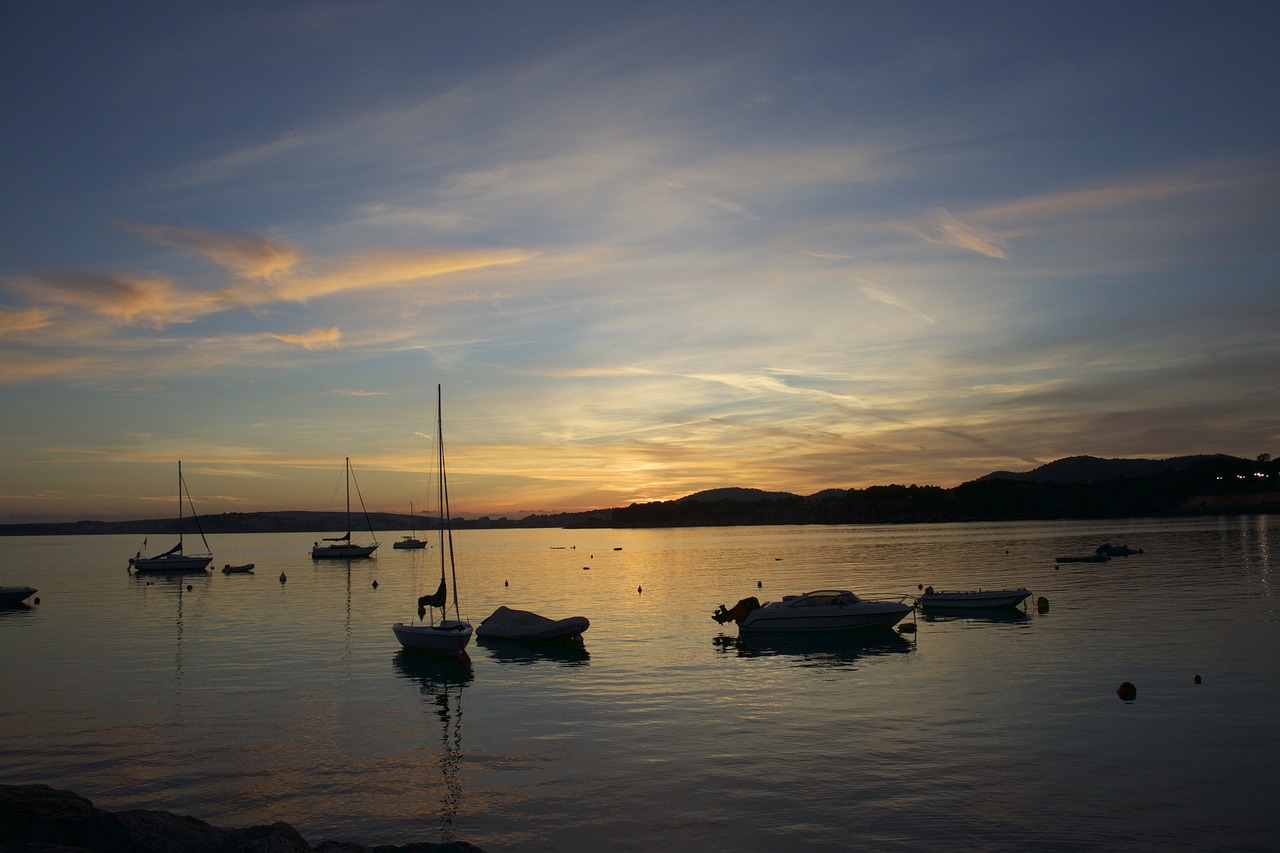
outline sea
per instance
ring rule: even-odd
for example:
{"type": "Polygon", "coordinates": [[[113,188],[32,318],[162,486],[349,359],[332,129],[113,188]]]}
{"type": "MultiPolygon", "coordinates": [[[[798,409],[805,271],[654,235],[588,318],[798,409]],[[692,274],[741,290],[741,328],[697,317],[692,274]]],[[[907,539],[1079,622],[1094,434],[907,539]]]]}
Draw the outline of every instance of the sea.
{"type": "Polygon", "coordinates": [[[390,533],[373,559],[314,562],[308,554],[314,534],[246,534],[209,537],[215,561],[208,574],[132,575],[126,560],[142,547],[140,535],[0,538],[0,584],[37,586],[39,604],[0,610],[0,784],[40,783],[77,792],[102,809],[161,809],[229,827],[288,821],[313,845],[329,839],[378,844],[467,841],[488,851],[821,850],[1280,850],[1280,623],[1275,570],[1280,569],[1280,515],[1235,517],[924,525],[749,527],[640,530],[511,529],[454,531],[460,613],[477,624],[499,605],[591,620],[581,645],[540,648],[473,640],[467,662],[445,662],[401,651],[390,625],[416,618],[416,598],[438,585],[441,550],[394,551],[390,533]],[[752,640],[710,618],[717,605],[828,588],[909,601],[929,584],[939,589],[1030,588],[1027,607],[1001,614],[906,617],[907,631],[752,640]],[[1142,550],[1106,563],[1058,563],[1055,556],[1092,553],[1103,542],[1142,550]],[[220,566],[250,562],[255,574],[222,574],[220,566]]]}

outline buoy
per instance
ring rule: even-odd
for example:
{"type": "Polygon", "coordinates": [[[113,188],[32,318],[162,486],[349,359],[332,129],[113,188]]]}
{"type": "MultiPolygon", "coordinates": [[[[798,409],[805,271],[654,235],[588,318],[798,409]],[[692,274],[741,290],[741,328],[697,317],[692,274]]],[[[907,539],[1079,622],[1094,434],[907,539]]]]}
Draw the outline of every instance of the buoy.
{"type": "Polygon", "coordinates": [[[1037,611],[1040,613],[1048,613],[1050,605],[1048,599],[1041,595],[1037,600],[1037,611]]]}
{"type": "Polygon", "coordinates": [[[379,585],[377,580],[375,578],[372,582],[372,588],[377,589],[379,585]]]}
{"type": "Polygon", "coordinates": [[[1122,701],[1131,702],[1135,700],[1137,693],[1135,685],[1126,681],[1119,686],[1116,691],[1117,695],[1122,701]]]}
{"type": "Polygon", "coordinates": [[[509,581],[504,581],[504,587],[505,587],[509,586],[509,581]]]}
{"type": "MultiPolygon", "coordinates": [[[[1196,674],[1194,677],[1194,683],[1198,684],[1202,683],[1202,679],[1200,675],[1196,674]]],[[[38,598],[36,601],[37,601],[38,604],[38,598]]]]}
{"type": "Polygon", "coordinates": [[[637,588],[637,592],[641,594],[642,594],[643,591],[642,586],[638,586],[637,588]]]}
{"type": "Polygon", "coordinates": [[[192,591],[193,587],[189,584],[186,588],[187,591],[192,591]]]}
{"type": "MultiPolygon", "coordinates": [[[[41,598],[37,597],[33,599],[33,603],[37,605],[41,604],[40,603],[40,599],[41,598]]],[[[1199,676],[1197,676],[1197,681],[1199,678],[1199,676]]]]}
{"type": "Polygon", "coordinates": [[[590,566],[582,566],[583,570],[590,570],[590,566]]]}
{"type": "Polygon", "coordinates": [[[919,582],[917,587],[919,592],[920,591],[923,590],[923,584],[920,583],[919,582]]]}
{"type": "Polygon", "coordinates": [[[287,579],[285,573],[282,571],[279,577],[279,580],[281,584],[285,583],[287,579]]]}
{"type": "Polygon", "coordinates": [[[763,585],[762,581],[758,581],[757,583],[757,587],[761,589],[763,585]]]}

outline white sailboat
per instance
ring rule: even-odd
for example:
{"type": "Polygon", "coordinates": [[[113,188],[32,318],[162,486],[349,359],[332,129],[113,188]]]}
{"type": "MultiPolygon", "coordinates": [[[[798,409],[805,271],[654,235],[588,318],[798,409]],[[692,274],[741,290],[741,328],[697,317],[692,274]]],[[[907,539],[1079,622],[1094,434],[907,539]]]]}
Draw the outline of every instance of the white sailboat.
{"type": "Polygon", "coordinates": [[[439,586],[434,594],[418,597],[418,620],[426,620],[428,608],[432,608],[432,619],[408,624],[398,622],[391,627],[404,649],[451,657],[464,657],[473,632],[471,624],[461,618],[458,604],[456,567],[453,549],[442,424],[440,385],[437,389],[437,471],[440,512],[440,538],[441,570],[439,586]],[[446,556],[453,587],[452,603],[453,619],[448,618],[448,593],[446,581],[446,556]],[[435,618],[434,608],[440,611],[439,620],[435,618]]]}
{"type": "Polygon", "coordinates": [[[343,559],[370,557],[379,546],[373,534],[372,526],[357,487],[357,491],[370,536],[374,537],[371,545],[356,545],[352,540],[350,520],[350,488],[352,477],[349,456],[345,461],[346,487],[346,532],[343,536],[322,539],[322,542],[315,542],[311,551],[311,559],[343,559]]]}
{"type": "Polygon", "coordinates": [[[155,571],[160,572],[167,571],[172,572],[176,571],[203,572],[212,561],[212,554],[202,531],[181,471],[181,461],[178,461],[178,501],[179,505],[178,522],[178,543],[167,551],[151,557],[143,557],[141,551],[129,560],[129,565],[137,572],[155,571]],[[185,554],[182,527],[184,494],[191,509],[191,514],[206,550],[199,554],[185,554]]]}
{"type": "Polygon", "coordinates": [[[417,518],[412,501],[410,504],[410,515],[413,520],[414,526],[412,534],[403,536],[401,540],[393,543],[392,547],[395,549],[425,549],[428,543],[423,539],[417,538],[417,518]]]}

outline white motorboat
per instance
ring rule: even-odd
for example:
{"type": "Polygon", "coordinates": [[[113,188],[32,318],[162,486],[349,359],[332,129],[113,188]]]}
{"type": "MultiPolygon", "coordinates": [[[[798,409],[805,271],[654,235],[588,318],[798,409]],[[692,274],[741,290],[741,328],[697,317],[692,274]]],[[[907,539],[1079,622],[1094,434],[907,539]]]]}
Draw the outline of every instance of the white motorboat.
{"type": "Polygon", "coordinates": [[[471,624],[461,618],[458,603],[456,566],[452,538],[443,435],[442,430],[441,392],[438,384],[436,433],[437,477],[439,504],[441,569],[439,584],[434,594],[420,596],[417,601],[418,620],[426,620],[428,608],[432,608],[432,619],[413,623],[395,623],[391,628],[404,649],[438,655],[453,657],[464,657],[473,632],[471,624]],[[454,618],[448,618],[448,588],[446,582],[446,558],[453,585],[452,606],[454,618]],[[440,609],[439,619],[435,619],[434,608],[440,609]]]}
{"type": "Polygon", "coordinates": [[[530,641],[556,640],[578,638],[589,628],[590,622],[586,617],[577,616],[556,620],[528,611],[500,606],[476,627],[475,633],[478,638],[489,638],[530,641]]]}
{"type": "Polygon", "coordinates": [[[178,501],[179,505],[178,522],[179,542],[167,551],[152,557],[144,557],[140,551],[133,557],[129,559],[129,564],[136,572],[204,572],[212,561],[212,555],[199,524],[199,520],[182,476],[181,461],[178,461],[178,501]],[[184,494],[190,507],[192,516],[205,547],[205,551],[200,554],[185,554],[182,530],[183,516],[183,502],[184,494]]]}
{"type": "Polygon", "coordinates": [[[38,589],[24,586],[0,586],[0,604],[20,604],[37,592],[38,589]]]}
{"type": "MultiPolygon", "coordinates": [[[[311,554],[312,559],[344,559],[370,557],[379,546],[375,536],[371,545],[362,545],[353,543],[350,522],[350,487],[352,475],[349,457],[345,462],[346,484],[346,534],[339,537],[326,538],[322,541],[329,544],[313,543],[311,554]]],[[[357,483],[357,492],[370,536],[373,537],[372,524],[364,507],[357,483]]]]}
{"type": "Polygon", "coordinates": [[[1027,588],[1021,588],[1000,590],[950,591],[935,590],[930,586],[917,598],[916,603],[923,609],[988,609],[1016,607],[1028,598],[1031,593],[1027,588]]]}
{"type": "Polygon", "coordinates": [[[737,621],[743,632],[833,632],[892,628],[913,609],[901,600],[864,599],[847,590],[818,590],[798,595],[784,596],[782,600],[753,607],[754,597],[741,601],[731,611],[722,606],[713,616],[718,622],[737,621]]]}

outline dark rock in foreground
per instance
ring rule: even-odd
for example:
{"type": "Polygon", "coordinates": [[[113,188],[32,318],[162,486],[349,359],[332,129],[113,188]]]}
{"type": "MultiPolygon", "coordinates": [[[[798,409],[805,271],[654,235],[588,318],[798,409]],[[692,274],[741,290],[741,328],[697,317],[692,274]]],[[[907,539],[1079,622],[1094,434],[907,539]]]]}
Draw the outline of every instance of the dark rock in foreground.
{"type": "Polygon", "coordinates": [[[325,841],[313,848],[291,825],[282,822],[243,828],[220,828],[190,817],[159,811],[133,810],[112,813],[95,808],[90,801],[71,792],[40,785],[0,786],[0,853],[465,853],[481,849],[465,842],[371,846],[348,842],[325,841]]]}

